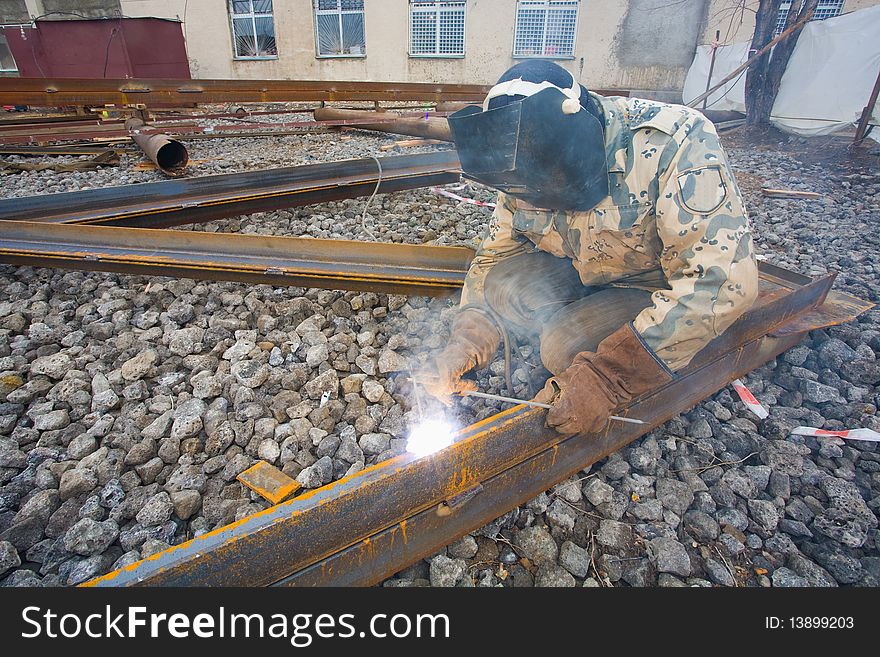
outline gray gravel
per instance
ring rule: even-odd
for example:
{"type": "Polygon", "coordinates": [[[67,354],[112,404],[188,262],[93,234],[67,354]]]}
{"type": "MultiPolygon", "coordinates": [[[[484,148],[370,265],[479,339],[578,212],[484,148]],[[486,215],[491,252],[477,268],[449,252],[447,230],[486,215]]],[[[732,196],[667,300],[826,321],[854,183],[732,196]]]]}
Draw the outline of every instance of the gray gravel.
{"type": "MultiPolygon", "coordinates": [[[[404,451],[407,426],[418,417],[406,369],[424,362],[445,343],[454,309],[451,301],[377,294],[3,267],[0,282],[0,579],[3,586],[76,584],[268,507],[266,502],[237,483],[235,476],[260,458],[271,462],[310,490],[404,451]]],[[[765,421],[753,416],[727,388],[620,451],[385,582],[385,586],[782,586],[877,585],[880,581],[878,514],[880,507],[880,454],[873,443],[851,441],[844,444],[789,435],[800,424],[829,429],[866,427],[878,430],[880,315],[874,310],[850,324],[812,333],[806,341],[744,379],[771,414],[765,421]]],[[[872,171],[844,163],[830,167],[783,148],[773,151],[742,145],[729,150],[752,216],[759,251],[772,262],[811,275],[839,269],[836,287],[876,302],[878,278],[876,221],[880,218],[880,178],[872,171]],[[760,197],[759,185],[820,191],[819,200],[771,200],[760,197]]],[[[221,220],[195,230],[475,246],[490,211],[417,191],[377,196],[362,227],[363,198],[221,220]]],[[[396,138],[353,133],[191,142],[193,176],[373,155],[396,138]]],[[[27,172],[4,179],[3,196],[24,196],[162,179],[160,173],[131,169],[139,157],[126,157],[121,167],[83,173],[27,172]]],[[[502,404],[469,398],[457,402],[452,418],[463,425],[496,413],[502,404]]],[[[481,390],[502,392],[503,370],[498,361],[479,375],[481,390]]],[[[514,370],[515,394],[530,395],[528,363],[514,370]]],[[[495,194],[474,184],[457,192],[490,202],[495,194]]]]}

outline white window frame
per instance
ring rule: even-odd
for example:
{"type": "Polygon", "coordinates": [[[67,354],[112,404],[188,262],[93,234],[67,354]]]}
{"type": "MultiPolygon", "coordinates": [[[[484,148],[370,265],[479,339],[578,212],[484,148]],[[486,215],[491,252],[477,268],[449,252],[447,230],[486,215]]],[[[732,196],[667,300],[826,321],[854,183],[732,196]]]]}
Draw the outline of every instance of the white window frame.
{"type": "Polygon", "coordinates": [[[568,60],[575,59],[578,26],[580,15],[580,0],[517,0],[512,58],[517,59],[545,59],[568,60]],[[550,12],[564,10],[570,11],[573,7],[575,11],[571,53],[565,54],[538,55],[534,54],[517,54],[517,35],[519,31],[520,15],[521,9],[538,8],[544,7],[545,15],[542,36],[542,51],[546,50],[547,28],[550,16],[550,12]]]}
{"type": "Polygon", "coordinates": [[[227,5],[232,41],[233,59],[240,61],[269,60],[273,60],[278,59],[278,44],[274,13],[274,1],[272,5],[272,11],[268,14],[256,14],[253,9],[253,0],[251,0],[251,11],[247,13],[235,13],[233,1],[227,0],[227,5]],[[237,51],[234,19],[250,18],[255,42],[256,44],[256,17],[262,17],[271,16],[273,23],[273,33],[275,40],[275,46],[276,54],[248,56],[238,55],[237,51]]]}
{"type": "Polygon", "coordinates": [[[337,5],[335,9],[319,9],[318,0],[312,0],[314,21],[315,45],[316,57],[322,59],[357,58],[366,58],[366,21],[365,17],[366,9],[366,0],[362,9],[355,9],[353,10],[341,8],[341,0],[336,0],[337,5]],[[346,14],[361,14],[363,18],[363,32],[362,53],[322,54],[320,50],[320,40],[318,22],[318,15],[333,15],[338,16],[338,28],[340,32],[340,43],[342,39],[342,16],[346,14]]]}
{"type": "Polygon", "coordinates": [[[465,0],[410,0],[409,43],[409,58],[431,58],[460,59],[465,57],[467,33],[467,4],[465,0]],[[437,17],[435,24],[435,50],[431,53],[413,53],[413,16],[418,13],[434,13],[437,17]],[[460,53],[441,53],[440,42],[441,38],[440,19],[441,13],[458,13],[462,14],[463,21],[462,34],[462,49],[460,53]]]}
{"type": "MultiPolygon", "coordinates": [[[[813,18],[809,21],[823,20],[836,17],[842,14],[845,0],[819,0],[813,18]]],[[[784,0],[780,8],[773,36],[777,36],[782,33],[789,13],[793,4],[792,0],[784,0]]],[[[798,2],[798,9],[802,5],[798,2]]]]}
{"type": "Polygon", "coordinates": [[[13,68],[3,68],[1,63],[0,66],[0,73],[17,73],[20,71],[17,67],[14,56],[6,38],[1,32],[0,34],[0,38],[4,42],[5,46],[9,53],[9,56],[12,60],[13,68]]]}

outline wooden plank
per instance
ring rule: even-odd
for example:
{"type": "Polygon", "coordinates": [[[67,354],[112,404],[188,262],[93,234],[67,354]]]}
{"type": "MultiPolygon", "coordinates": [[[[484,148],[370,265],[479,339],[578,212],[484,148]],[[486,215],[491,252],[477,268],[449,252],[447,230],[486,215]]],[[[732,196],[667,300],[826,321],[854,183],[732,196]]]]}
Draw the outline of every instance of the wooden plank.
{"type": "Polygon", "coordinates": [[[762,188],[762,194],[767,197],[774,198],[814,199],[820,198],[821,194],[815,192],[796,190],[778,189],[762,188]]]}
{"type": "Polygon", "coordinates": [[[251,467],[241,473],[236,477],[238,481],[261,496],[272,504],[278,504],[291,496],[301,488],[301,484],[287,475],[277,468],[265,461],[261,460],[251,467]]]}

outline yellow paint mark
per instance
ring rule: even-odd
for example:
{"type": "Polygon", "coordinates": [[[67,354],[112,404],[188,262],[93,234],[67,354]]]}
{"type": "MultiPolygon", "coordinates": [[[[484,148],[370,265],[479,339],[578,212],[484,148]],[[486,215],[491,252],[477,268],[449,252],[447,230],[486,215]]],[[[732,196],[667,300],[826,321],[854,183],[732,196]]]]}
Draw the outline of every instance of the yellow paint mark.
{"type": "Polygon", "coordinates": [[[0,385],[5,388],[10,392],[22,386],[24,382],[22,378],[16,374],[8,374],[0,377],[0,385]]]}
{"type": "Polygon", "coordinates": [[[404,543],[405,545],[408,541],[406,531],[407,526],[407,522],[408,521],[404,520],[399,523],[400,525],[402,536],[404,543]]]}

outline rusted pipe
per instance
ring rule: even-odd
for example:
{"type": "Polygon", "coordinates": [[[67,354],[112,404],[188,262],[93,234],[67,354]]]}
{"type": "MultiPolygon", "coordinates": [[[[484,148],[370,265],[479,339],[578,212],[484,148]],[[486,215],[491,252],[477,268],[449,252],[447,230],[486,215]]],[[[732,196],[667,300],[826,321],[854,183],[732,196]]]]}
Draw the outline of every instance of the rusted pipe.
{"type": "Polygon", "coordinates": [[[172,176],[182,175],[188,162],[188,152],[184,145],[178,141],[174,140],[163,134],[144,134],[139,131],[145,127],[145,123],[140,118],[131,118],[126,121],[125,126],[131,137],[151,160],[166,174],[172,176]]]}
{"type": "Polygon", "coordinates": [[[440,117],[414,118],[400,118],[395,120],[395,114],[390,112],[382,112],[351,110],[324,107],[315,109],[314,114],[315,120],[320,121],[348,120],[357,121],[363,120],[363,123],[353,123],[350,127],[404,135],[435,139],[452,142],[452,136],[446,118],[440,117]],[[378,118],[381,122],[375,123],[378,118]]]}

